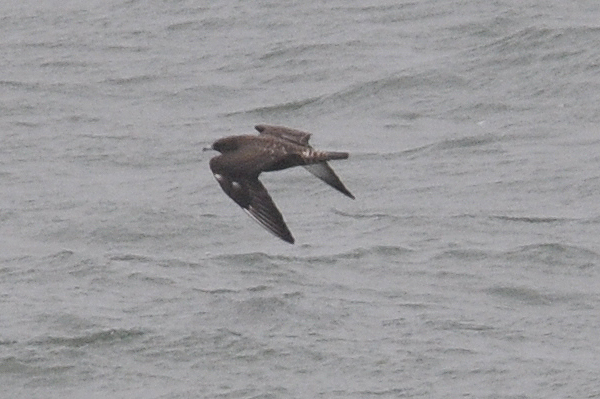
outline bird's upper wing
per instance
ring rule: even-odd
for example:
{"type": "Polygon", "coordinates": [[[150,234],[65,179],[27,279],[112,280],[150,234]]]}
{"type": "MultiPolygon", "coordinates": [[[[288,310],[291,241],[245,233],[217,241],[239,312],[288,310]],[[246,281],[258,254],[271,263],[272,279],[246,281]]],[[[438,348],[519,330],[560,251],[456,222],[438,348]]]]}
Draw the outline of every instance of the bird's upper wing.
{"type": "Polygon", "coordinates": [[[233,178],[224,174],[215,173],[215,176],[225,193],[235,201],[240,206],[256,221],[262,226],[276,236],[289,243],[294,243],[294,239],[283,218],[266,189],[256,177],[233,178]]]}
{"type": "Polygon", "coordinates": [[[281,126],[267,125],[262,124],[260,125],[256,125],[255,128],[260,134],[264,134],[269,135],[276,137],[304,146],[309,146],[308,142],[312,134],[306,132],[281,126]]]}

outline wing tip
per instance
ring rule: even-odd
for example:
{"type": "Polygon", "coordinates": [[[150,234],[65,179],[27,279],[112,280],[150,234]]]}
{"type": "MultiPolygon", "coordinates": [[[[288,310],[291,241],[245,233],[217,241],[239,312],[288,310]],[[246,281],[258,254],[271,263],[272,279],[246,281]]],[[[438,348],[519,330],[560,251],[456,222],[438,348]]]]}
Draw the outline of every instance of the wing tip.
{"type": "Polygon", "coordinates": [[[295,241],[294,237],[290,235],[287,237],[283,237],[279,236],[282,240],[288,243],[293,245],[295,242],[295,241]]]}
{"type": "Polygon", "coordinates": [[[279,229],[274,228],[274,227],[261,218],[259,216],[251,207],[246,208],[242,207],[242,208],[249,217],[256,222],[264,229],[276,237],[290,244],[294,244],[295,240],[284,221],[282,221],[282,224],[278,226],[279,229]]]}

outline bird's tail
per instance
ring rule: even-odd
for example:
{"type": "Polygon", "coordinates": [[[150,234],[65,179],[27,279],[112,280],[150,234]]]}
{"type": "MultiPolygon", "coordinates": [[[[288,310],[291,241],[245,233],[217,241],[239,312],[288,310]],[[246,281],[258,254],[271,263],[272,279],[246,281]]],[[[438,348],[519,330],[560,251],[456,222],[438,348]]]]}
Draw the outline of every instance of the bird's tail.
{"type": "Polygon", "coordinates": [[[310,158],[311,163],[323,162],[324,161],[336,160],[347,159],[350,155],[346,152],[338,152],[318,151],[314,151],[309,158],[310,158]]]}

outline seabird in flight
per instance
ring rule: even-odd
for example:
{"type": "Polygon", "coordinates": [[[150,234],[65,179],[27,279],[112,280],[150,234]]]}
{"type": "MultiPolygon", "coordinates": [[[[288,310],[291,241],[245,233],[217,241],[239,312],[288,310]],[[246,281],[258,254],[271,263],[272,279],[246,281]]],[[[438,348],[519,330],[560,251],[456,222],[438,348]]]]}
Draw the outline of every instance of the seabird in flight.
{"type": "Polygon", "coordinates": [[[245,135],[224,137],[214,142],[211,148],[221,153],[210,160],[210,168],[224,192],[267,230],[288,243],[294,243],[294,239],[283,218],[266,189],[258,178],[261,172],[275,171],[301,165],[314,175],[350,198],[355,198],[344,185],[327,162],[331,160],[348,159],[348,152],[332,152],[315,150],[307,143],[312,134],[280,126],[258,125],[254,127],[260,135],[245,135]]]}

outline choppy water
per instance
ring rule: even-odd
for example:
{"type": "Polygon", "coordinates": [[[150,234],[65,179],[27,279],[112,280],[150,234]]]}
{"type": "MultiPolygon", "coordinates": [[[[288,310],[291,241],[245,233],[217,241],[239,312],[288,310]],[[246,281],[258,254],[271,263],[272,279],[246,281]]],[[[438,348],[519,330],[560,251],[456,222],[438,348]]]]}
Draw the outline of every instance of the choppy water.
{"type": "Polygon", "coordinates": [[[400,2],[388,1],[221,2],[169,1],[48,1],[11,1],[0,4],[0,353],[0,385],[6,398],[499,398],[600,397],[600,206],[600,107],[600,5],[594,1],[400,2]],[[351,152],[350,160],[331,163],[357,200],[350,201],[299,168],[261,177],[298,240],[295,247],[277,240],[252,222],[220,189],[208,169],[209,153],[200,150],[219,137],[250,132],[256,123],[281,124],[313,132],[314,147],[351,152]]]}

